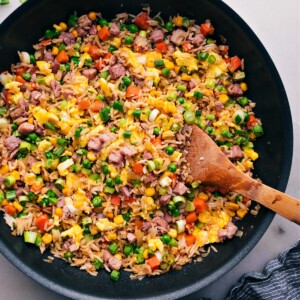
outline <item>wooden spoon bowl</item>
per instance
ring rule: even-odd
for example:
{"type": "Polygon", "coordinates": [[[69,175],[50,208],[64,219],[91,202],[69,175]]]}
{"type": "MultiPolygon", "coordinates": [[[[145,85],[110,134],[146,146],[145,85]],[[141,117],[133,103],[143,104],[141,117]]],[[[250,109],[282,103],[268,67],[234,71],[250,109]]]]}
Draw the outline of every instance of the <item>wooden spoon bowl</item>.
{"type": "Polygon", "coordinates": [[[226,188],[227,190],[234,191],[254,200],[284,217],[300,225],[300,201],[290,196],[261,183],[261,182],[251,178],[237,169],[235,165],[230,161],[215,143],[205,132],[193,124],[190,144],[188,151],[187,160],[190,166],[190,174],[194,180],[199,180],[203,184],[212,185],[218,187],[226,188]]]}

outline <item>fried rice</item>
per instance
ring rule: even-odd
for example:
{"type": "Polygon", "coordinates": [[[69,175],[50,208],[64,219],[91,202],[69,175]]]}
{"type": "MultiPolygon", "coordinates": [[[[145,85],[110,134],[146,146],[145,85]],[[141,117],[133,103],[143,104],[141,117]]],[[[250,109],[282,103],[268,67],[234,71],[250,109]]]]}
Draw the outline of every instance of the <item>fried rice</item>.
{"type": "Polygon", "coordinates": [[[36,44],[32,53],[19,52],[20,60],[0,76],[3,87],[0,98],[1,159],[0,178],[0,206],[6,222],[15,236],[23,236],[25,242],[37,246],[42,253],[47,250],[54,256],[96,276],[102,267],[109,272],[112,280],[118,280],[121,269],[132,272],[132,278],[141,278],[146,275],[156,275],[179,268],[195,259],[200,262],[208,253],[203,246],[224,241],[242,233],[234,223],[244,217],[250,209],[251,200],[236,193],[191,181],[185,157],[191,131],[189,124],[195,124],[205,130],[240,171],[252,176],[253,162],[259,157],[253,146],[254,140],[263,134],[263,127],[253,111],[255,104],[243,94],[247,91],[243,59],[231,54],[223,38],[219,42],[210,19],[200,23],[179,15],[163,20],[159,14],[152,18],[148,9],[135,16],[125,13],[119,14],[110,22],[94,11],[82,16],[71,15],[66,23],[54,24],[36,44]]]}

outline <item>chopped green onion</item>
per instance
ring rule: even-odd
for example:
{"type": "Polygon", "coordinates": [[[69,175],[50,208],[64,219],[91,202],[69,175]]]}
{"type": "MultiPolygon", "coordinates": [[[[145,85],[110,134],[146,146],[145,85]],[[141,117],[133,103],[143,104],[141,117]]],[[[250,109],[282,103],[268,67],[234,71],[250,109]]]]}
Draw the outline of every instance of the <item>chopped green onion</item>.
{"type": "Polygon", "coordinates": [[[155,60],[154,63],[155,67],[163,67],[164,65],[164,60],[155,60]]]}
{"type": "Polygon", "coordinates": [[[237,100],[237,103],[243,107],[244,107],[249,103],[249,99],[248,98],[244,96],[245,97],[241,97],[241,98],[237,100]]]}
{"type": "Polygon", "coordinates": [[[54,185],[58,190],[62,191],[63,187],[65,183],[66,182],[62,179],[60,178],[56,180],[54,185]]]}
{"type": "Polygon", "coordinates": [[[224,129],[221,133],[222,136],[228,138],[232,138],[233,136],[233,135],[227,128],[225,131],[224,129]]]}
{"type": "Polygon", "coordinates": [[[35,244],[36,239],[37,237],[37,232],[31,231],[24,231],[24,241],[27,243],[35,244]]]}
{"type": "Polygon", "coordinates": [[[118,281],[120,277],[120,272],[116,270],[113,270],[110,275],[110,279],[114,281],[118,281]]]}
{"type": "Polygon", "coordinates": [[[147,36],[147,32],[143,30],[142,29],[139,33],[139,36],[142,37],[146,38],[147,36]]]}
{"type": "Polygon", "coordinates": [[[170,75],[170,70],[169,69],[165,67],[165,69],[164,67],[161,71],[164,76],[167,77],[170,75]]]}
{"type": "Polygon", "coordinates": [[[99,113],[101,118],[104,123],[109,121],[110,119],[110,107],[106,106],[108,107],[103,107],[105,108],[101,109],[99,113]]]}
{"type": "Polygon", "coordinates": [[[176,89],[179,91],[185,92],[187,89],[187,87],[182,85],[177,85],[176,89]]]}
{"type": "Polygon", "coordinates": [[[252,132],[253,132],[255,136],[259,137],[263,135],[264,133],[262,125],[257,125],[253,127],[252,132]]]}
{"type": "Polygon", "coordinates": [[[126,138],[130,138],[132,133],[130,132],[132,131],[126,130],[123,132],[123,137],[126,138]]]}
{"type": "Polygon", "coordinates": [[[110,186],[105,186],[104,192],[105,191],[106,193],[113,194],[115,192],[115,188],[109,187],[110,186]]]}
{"type": "Polygon", "coordinates": [[[116,132],[118,128],[116,126],[112,126],[110,129],[110,130],[112,133],[116,133],[116,132]]]}
{"type": "Polygon", "coordinates": [[[208,63],[211,64],[215,63],[216,61],[216,57],[213,55],[209,55],[207,59],[208,63]]]}
{"type": "Polygon", "coordinates": [[[107,71],[102,71],[101,73],[101,77],[105,79],[106,80],[108,78],[109,74],[109,72],[107,71]]]}
{"type": "Polygon", "coordinates": [[[7,190],[6,193],[6,199],[10,201],[15,199],[16,197],[16,191],[14,190],[7,190]]]}
{"type": "Polygon", "coordinates": [[[176,222],[177,232],[180,233],[184,232],[185,230],[186,221],[184,220],[177,220],[176,222]]]}
{"type": "Polygon", "coordinates": [[[182,196],[174,196],[172,199],[172,203],[173,201],[174,205],[178,207],[185,203],[185,198],[182,196]]]}
{"type": "Polygon", "coordinates": [[[206,119],[211,121],[215,120],[215,116],[210,114],[207,114],[205,117],[206,119]]]}
{"type": "Polygon", "coordinates": [[[123,251],[123,253],[127,256],[129,256],[133,251],[133,246],[131,245],[125,245],[123,251]]]}
{"type": "Polygon", "coordinates": [[[50,122],[46,122],[45,125],[46,128],[50,130],[55,131],[57,130],[54,124],[50,122]]]}
{"type": "Polygon", "coordinates": [[[95,258],[92,262],[92,264],[96,269],[97,270],[103,267],[104,263],[99,260],[100,259],[95,258]]]}
{"type": "Polygon", "coordinates": [[[156,170],[155,169],[155,165],[154,161],[150,160],[148,160],[147,163],[147,167],[149,172],[156,170]]]}
{"type": "Polygon", "coordinates": [[[118,246],[116,243],[111,243],[108,247],[107,249],[110,253],[114,255],[115,253],[116,255],[116,251],[117,253],[119,247],[118,246]]]}
{"type": "Polygon", "coordinates": [[[8,176],[4,178],[4,185],[8,188],[12,186],[16,183],[16,179],[12,176],[8,176]]]}
{"type": "Polygon", "coordinates": [[[184,116],[183,114],[185,122],[188,124],[193,124],[195,121],[195,113],[191,111],[185,111],[184,116]]]}
{"type": "Polygon", "coordinates": [[[195,207],[193,202],[191,201],[187,201],[185,208],[185,211],[190,212],[195,211],[195,207]]]}
{"type": "Polygon", "coordinates": [[[75,130],[74,137],[76,138],[80,138],[81,131],[85,128],[82,127],[77,128],[75,130]]]}
{"type": "Polygon", "coordinates": [[[27,155],[28,151],[29,153],[31,149],[31,144],[30,144],[26,142],[21,142],[19,146],[19,147],[18,151],[23,154],[27,155]]]}

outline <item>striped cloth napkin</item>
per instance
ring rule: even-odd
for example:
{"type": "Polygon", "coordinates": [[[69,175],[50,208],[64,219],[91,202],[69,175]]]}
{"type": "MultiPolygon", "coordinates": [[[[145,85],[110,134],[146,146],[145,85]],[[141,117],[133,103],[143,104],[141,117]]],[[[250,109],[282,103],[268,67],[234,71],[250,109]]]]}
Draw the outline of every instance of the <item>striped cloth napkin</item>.
{"type": "Polygon", "coordinates": [[[242,277],[239,280],[229,293],[226,300],[300,300],[300,240],[292,247],[281,254],[275,259],[269,262],[265,267],[263,273],[251,272],[246,274],[242,277]]]}

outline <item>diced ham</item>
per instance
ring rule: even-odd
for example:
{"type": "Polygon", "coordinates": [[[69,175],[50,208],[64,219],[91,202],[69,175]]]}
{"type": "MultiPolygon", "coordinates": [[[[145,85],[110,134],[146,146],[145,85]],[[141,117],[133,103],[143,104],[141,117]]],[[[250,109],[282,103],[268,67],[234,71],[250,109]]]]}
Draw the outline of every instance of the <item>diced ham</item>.
{"type": "Polygon", "coordinates": [[[93,24],[90,28],[89,30],[89,34],[92,35],[96,35],[98,33],[96,25],[93,24]]]}
{"type": "Polygon", "coordinates": [[[75,43],[75,39],[74,35],[70,32],[62,32],[59,37],[62,38],[63,42],[68,45],[74,44],[75,43]]]}
{"type": "Polygon", "coordinates": [[[60,63],[59,63],[55,60],[51,63],[51,67],[52,73],[56,74],[58,71],[60,67],[60,63]]]}
{"type": "Polygon", "coordinates": [[[1,186],[4,181],[4,175],[3,177],[0,173],[0,184],[1,186]]]}
{"type": "Polygon", "coordinates": [[[20,143],[21,145],[22,140],[18,138],[15,137],[15,136],[11,136],[7,138],[4,142],[5,147],[10,151],[12,151],[19,147],[20,143]]]}
{"type": "Polygon", "coordinates": [[[167,221],[165,222],[171,223],[173,221],[173,217],[167,212],[164,216],[164,219],[167,221]]]}
{"type": "Polygon", "coordinates": [[[118,35],[120,32],[120,28],[118,23],[114,22],[111,24],[111,26],[109,30],[112,35],[118,35]]]}
{"type": "Polygon", "coordinates": [[[27,122],[25,122],[21,124],[18,128],[19,133],[24,134],[22,135],[27,135],[34,131],[35,128],[34,125],[27,122]]]}
{"type": "Polygon", "coordinates": [[[50,86],[52,89],[53,93],[55,97],[59,97],[61,93],[61,86],[57,80],[51,80],[50,85],[50,86]]]}
{"type": "Polygon", "coordinates": [[[162,233],[168,232],[168,231],[170,227],[167,221],[161,217],[156,217],[151,221],[157,225],[162,233]]]}
{"type": "Polygon", "coordinates": [[[122,265],[122,261],[118,259],[119,258],[113,256],[113,257],[110,258],[108,262],[108,267],[115,270],[119,270],[120,269],[122,265]]]}
{"type": "Polygon", "coordinates": [[[113,256],[108,250],[104,250],[103,253],[103,260],[106,262],[108,262],[113,256]]]}
{"type": "Polygon", "coordinates": [[[198,47],[204,44],[205,42],[205,37],[200,33],[193,33],[188,36],[188,41],[195,46],[198,47]]]}
{"type": "Polygon", "coordinates": [[[143,153],[142,156],[143,159],[147,159],[148,160],[153,158],[152,154],[151,153],[146,151],[146,152],[143,153]]]}
{"type": "Polygon", "coordinates": [[[142,231],[146,232],[147,231],[152,227],[152,223],[149,221],[144,221],[142,227],[142,231]]]}
{"type": "Polygon", "coordinates": [[[31,92],[30,98],[30,102],[32,102],[39,103],[41,95],[42,95],[41,92],[37,91],[35,91],[35,90],[31,92]]]}
{"type": "Polygon", "coordinates": [[[196,86],[194,82],[190,80],[188,83],[188,88],[191,89],[195,88],[195,86],[196,86]]]}
{"type": "Polygon", "coordinates": [[[97,74],[97,70],[93,68],[91,68],[84,70],[82,73],[82,75],[86,77],[90,80],[94,79],[95,78],[97,74]]]}
{"type": "Polygon", "coordinates": [[[187,36],[187,33],[184,31],[180,29],[176,29],[178,30],[173,31],[172,35],[170,41],[171,39],[171,43],[172,42],[178,46],[184,44],[182,43],[186,40],[187,36]]]}
{"type": "Polygon", "coordinates": [[[78,250],[80,248],[75,244],[77,243],[72,243],[69,247],[69,251],[72,252],[74,252],[78,250]]]}
{"type": "Polygon", "coordinates": [[[240,86],[240,84],[236,83],[235,84],[231,84],[228,88],[228,93],[229,95],[238,96],[242,96],[243,94],[243,92],[240,86]]]}
{"type": "Polygon", "coordinates": [[[74,94],[74,92],[73,91],[69,89],[65,89],[63,92],[63,96],[66,100],[69,96],[73,96],[74,94]]]}
{"type": "Polygon", "coordinates": [[[240,147],[241,146],[236,145],[232,146],[229,150],[225,150],[223,151],[226,156],[230,159],[235,160],[239,159],[243,157],[243,154],[240,147]]]}
{"type": "Polygon", "coordinates": [[[170,202],[171,196],[170,194],[168,194],[161,196],[159,199],[159,201],[161,205],[166,205],[170,202]]]}
{"type": "Polygon", "coordinates": [[[220,101],[216,101],[215,104],[215,108],[217,112],[218,110],[218,112],[223,110],[224,106],[224,104],[220,101]]]}
{"type": "Polygon", "coordinates": [[[144,180],[142,180],[146,183],[152,182],[156,179],[154,175],[152,174],[148,174],[144,176],[144,180]]]}
{"type": "Polygon", "coordinates": [[[127,232],[127,236],[126,236],[128,241],[130,242],[128,243],[134,243],[136,240],[137,239],[135,235],[134,234],[129,232],[128,234],[127,232]]]}
{"type": "Polygon", "coordinates": [[[186,193],[189,189],[186,187],[184,183],[178,182],[173,190],[174,193],[177,194],[182,195],[186,193]]]}
{"type": "Polygon", "coordinates": [[[54,57],[50,51],[45,51],[44,56],[44,60],[48,62],[52,62],[54,59],[54,57]]]}
{"type": "Polygon", "coordinates": [[[14,120],[21,117],[25,117],[27,116],[27,112],[21,107],[16,107],[9,111],[9,113],[10,117],[14,120]]]}
{"type": "Polygon", "coordinates": [[[13,150],[12,150],[9,155],[8,159],[11,160],[16,157],[16,156],[18,152],[18,148],[17,148],[13,150]]]}
{"type": "Polygon", "coordinates": [[[99,152],[101,150],[102,144],[99,138],[97,137],[92,137],[89,141],[87,146],[88,148],[88,150],[93,150],[91,151],[99,152]]]}
{"type": "Polygon", "coordinates": [[[118,166],[122,165],[124,156],[120,153],[121,152],[117,150],[113,150],[109,155],[108,159],[110,164],[111,163],[112,163],[118,166]]]}
{"type": "Polygon", "coordinates": [[[92,22],[86,14],[84,16],[83,14],[80,18],[79,16],[78,23],[78,25],[83,28],[90,27],[92,24],[92,22]]]}
{"type": "Polygon", "coordinates": [[[116,79],[125,75],[126,71],[125,67],[121,64],[116,64],[112,66],[111,66],[109,70],[109,71],[111,78],[112,79],[116,79]]]}
{"type": "Polygon", "coordinates": [[[153,31],[150,37],[150,38],[154,43],[158,43],[163,41],[164,39],[164,34],[162,30],[161,29],[157,29],[153,31]]]}
{"type": "Polygon", "coordinates": [[[111,134],[100,134],[99,136],[99,140],[103,143],[110,142],[116,139],[115,135],[111,134]]]}
{"type": "Polygon", "coordinates": [[[122,186],[121,188],[120,186],[120,191],[125,198],[129,198],[130,196],[130,191],[128,187],[126,186],[122,186]]]}
{"type": "Polygon", "coordinates": [[[127,146],[125,147],[121,147],[120,149],[120,153],[126,157],[126,158],[131,157],[137,154],[137,150],[133,147],[131,146],[127,146]]]}
{"type": "Polygon", "coordinates": [[[134,50],[137,52],[142,52],[147,50],[149,46],[149,40],[147,38],[139,36],[137,36],[134,41],[133,44],[134,50]]]}
{"type": "Polygon", "coordinates": [[[218,233],[218,237],[223,240],[227,238],[230,239],[235,235],[238,229],[237,225],[236,227],[232,222],[229,222],[227,225],[227,227],[223,229],[220,229],[218,233]]]}
{"type": "Polygon", "coordinates": [[[84,28],[80,26],[76,26],[77,33],[79,37],[82,37],[86,35],[87,33],[87,32],[84,28]]]}

